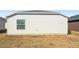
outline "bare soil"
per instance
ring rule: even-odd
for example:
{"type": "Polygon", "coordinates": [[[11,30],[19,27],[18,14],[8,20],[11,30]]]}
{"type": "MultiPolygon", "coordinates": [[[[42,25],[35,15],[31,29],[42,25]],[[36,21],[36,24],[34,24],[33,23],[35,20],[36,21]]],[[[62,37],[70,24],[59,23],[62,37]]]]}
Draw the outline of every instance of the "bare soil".
{"type": "Polygon", "coordinates": [[[0,34],[0,48],[79,48],[79,35],[78,34],[76,35],[77,34],[63,35],[20,35],[16,36],[18,35],[15,35],[11,36],[13,35],[0,34]]]}

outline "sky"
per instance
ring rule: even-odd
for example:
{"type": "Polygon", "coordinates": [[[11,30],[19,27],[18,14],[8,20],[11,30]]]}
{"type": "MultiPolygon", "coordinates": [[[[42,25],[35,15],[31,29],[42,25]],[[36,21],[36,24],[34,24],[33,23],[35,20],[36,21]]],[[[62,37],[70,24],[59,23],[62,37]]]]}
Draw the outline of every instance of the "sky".
{"type": "Polygon", "coordinates": [[[79,14],[79,10],[56,10],[54,11],[60,12],[65,15],[69,17],[71,16],[78,15],[79,14]]]}
{"type": "MultiPolygon", "coordinates": [[[[59,12],[69,17],[72,16],[79,14],[79,10],[49,10],[52,11],[59,12]]],[[[21,10],[0,10],[0,16],[3,16],[4,17],[10,14],[12,14],[18,11],[23,11],[21,10]]]]}

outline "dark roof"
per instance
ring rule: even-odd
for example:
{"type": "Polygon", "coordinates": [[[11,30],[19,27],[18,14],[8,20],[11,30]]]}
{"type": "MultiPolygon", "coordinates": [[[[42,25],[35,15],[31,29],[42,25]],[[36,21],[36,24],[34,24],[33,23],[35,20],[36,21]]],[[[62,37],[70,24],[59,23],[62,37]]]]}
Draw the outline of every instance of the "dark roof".
{"type": "Polygon", "coordinates": [[[21,11],[16,13],[21,14],[27,14],[40,15],[41,14],[42,15],[46,15],[50,14],[48,15],[53,14],[61,14],[59,12],[55,12],[42,10],[32,10],[28,11],[21,11]]]}
{"type": "Polygon", "coordinates": [[[52,11],[40,10],[31,10],[27,11],[21,11],[24,12],[50,12],[52,11]]]}
{"type": "Polygon", "coordinates": [[[69,19],[69,21],[74,21],[79,20],[79,15],[74,15],[76,16],[71,16],[69,19]]]}
{"type": "Polygon", "coordinates": [[[0,19],[6,20],[6,18],[2,17],[0,17],[0,19]]]}
{"type": "Polygon", "coordinates": [[[43,10],[32,10],[28,11],[20,11],[15,13],[8,16],[7,17],[7,18],[11,17],[15,15],[61,15],[68,18],[68,17],[58,12],[47,11],[43,10]]]}

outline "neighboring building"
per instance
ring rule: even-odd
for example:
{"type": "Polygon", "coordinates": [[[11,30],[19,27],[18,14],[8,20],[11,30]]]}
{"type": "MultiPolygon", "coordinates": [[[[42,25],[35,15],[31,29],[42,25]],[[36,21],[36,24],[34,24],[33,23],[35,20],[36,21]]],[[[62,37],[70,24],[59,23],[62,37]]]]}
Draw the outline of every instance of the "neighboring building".
{"type": "Polygon", "coordinates": [[[33,10],[31,11],[23,11],[15,13],[11,15],[7,16],[7,34],[10,35],[25,35],[28,34],[26,35],[32,34],[30,35],[35,34],[39,34],[37,35],[46,34],[67,34],[68,32],[68,17],[61,14],[62,13],[48,11],[38,10],[33,10]]]}
{"type": "Polygon", "coordinates": [[[5,27],[6,19],[2,17],[0,17],[0,31],[3,30],[7,29],[5,27]]]}
{"type": "Polygon", "coordinates": [[[69,30],[75,31],[79,31],[79,15],[74,15],[76,16],[71,16],[69,19],[68,23],[69,27],[69,30]]]}

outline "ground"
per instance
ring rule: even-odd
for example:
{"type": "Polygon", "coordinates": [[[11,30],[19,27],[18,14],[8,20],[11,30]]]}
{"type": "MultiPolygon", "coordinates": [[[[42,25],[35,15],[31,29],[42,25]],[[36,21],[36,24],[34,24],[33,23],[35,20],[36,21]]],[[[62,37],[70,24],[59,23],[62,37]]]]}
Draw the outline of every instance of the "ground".
{"type": "Polygon", "coordinates": [[[65,35],[21,35],[15,36],[17,35],[13,36],[15,35],[11,36],[13,35],[0,34],[0,48],[79,48],[79,33],[73,32],[73,34],[65,35]]]}

